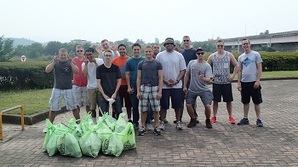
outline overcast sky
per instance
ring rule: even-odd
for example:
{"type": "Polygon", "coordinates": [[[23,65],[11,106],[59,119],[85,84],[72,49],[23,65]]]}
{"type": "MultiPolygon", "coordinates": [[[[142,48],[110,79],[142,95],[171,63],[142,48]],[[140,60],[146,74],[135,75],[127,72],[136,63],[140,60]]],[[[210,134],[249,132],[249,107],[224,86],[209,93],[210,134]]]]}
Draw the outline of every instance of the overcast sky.
{"type": "Polygon", "coordinates": [[[166,37],[172,37],[176,40],[182,40],[183,35],[189,35],[192,41],[203,41],[216,37],[227,38],[249,35],[255,35],[268,29],[270,33],[298,30],[298,23],[297,19],[298,15],[298,1],[294,0],[229,0],[222,1],[218,0],[152,0],[148,1],[144,0],[50,0],[0,0],[0,36],[22,38],[27,38],[39,42],[55,41],[68,42],[73,39],[84,39],[94,42],[98,42],[105,38],[111,41],[119,40],[127,38],[134,43],[137,39],[142,39],[146,42],[153,42],[157,37],[162,43],[166,37]]]}

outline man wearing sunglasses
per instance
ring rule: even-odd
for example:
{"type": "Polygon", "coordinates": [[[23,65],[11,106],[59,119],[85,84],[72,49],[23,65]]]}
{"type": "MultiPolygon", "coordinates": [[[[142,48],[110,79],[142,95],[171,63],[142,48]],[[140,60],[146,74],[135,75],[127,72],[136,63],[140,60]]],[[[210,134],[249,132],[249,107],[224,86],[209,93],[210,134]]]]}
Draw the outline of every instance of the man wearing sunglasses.
{"type": "Polygon", "coordinates": [[[221,102],[221,98],[222,96],[224,102],[226,102],[226,108],[228,112],[229,117],[229,121],[231,124],[235,124],[235,120],[232,115],[232,100],[233,102],[232,86],[231,81],[233,80],[237,73],[238,69],[238,65],[237,61],[232,53],[229,52],[224,50],[224,41],[220,39],[216,43],[216,47],[217,51],[216,52],[211,54],[208,59],[207,62],[211,65],[213,65],[213,76],[214,76],[212,92],[214,97],[213,102],[213,115],[211,118],[211,123],[215,123],[217,120],[218,103],[221,102]],[[231,62],[234,67],[233,73],[234,74],[230,75],[230,66],[231,62]]]}
{"type": "Polygon", "coordinates": [[[73,75],[73,89],[75,97],[76,102],[78,106],[78,107],[85,106],[86,108],[87,113],[90,109],[89,105],[87,103],[88,99],[87,101],[87,78],[88,77],[84,76],[82,69],[82,65],[85,59],[84,53],[84,49],[82,45],[77,45],[76,48],[76,57],[72,59],[74,61],[76,65],[79,69],[79,73],[76,74],[75,72],[73,75]]]}
{"type": "Polygon", "coordinates": [[[87,78],[87,85],[88,99],[88,103],[90,106],[90,108],[92,116],[93,123],[96,124],[96,111],[94,110],[97,108],[95,107],[100,105],[100,93],[98,89],[96,78],[96,71],[97,67],[103,64],[103,60],[100,58],[95,58],[94,52],[94,48],[90,48],[85,51],[85,53],[86,59],[82,66],[83,73],[87,78]]]}
{"type": "Polygon", "coordinates": [[[197,122],[194,112],[194,108],[193,107],[196,101],[196,98],[199,96],[205,108],[205,114],[206,118],[205,122],[208,129],[212,128],[212,125],[210,121],[211,109],[211,105],[213,97],[211,90],[209,89],[207,84],[210,83],[212,75],[212,70],[210,64],[207,63],[204,59],[204,51],[202,48],[198,48],[196,54],[197,52],[197,59],[195,60],[191,60],[188,65],[186,71],[186,73],[184,79],[184,86],[183,90],[186,95],[186,105],[188,113],[191,118],[190,123],[186,126],[189,128],[196,126],[197,122]],[[189,88],[187,88],[187,84],[189,81],[190,78],[190,83],[189,88]]]}
{"type": "MultiPolygon", "coordinates": [[[[186,67],[191,60],[196,60],[197,58],[196,51],[197,50],[192,47],[190,37],[186,35],[187,36],[184,36],[182,40],[184,48],[185,49],[181,49],[180,52],[183,56],[185,60],[186,64],[186,67]]],[[[182,103],[183,107],[181,109],[181,115],[180,122],[182,119],[184,108],[184,99],[182,103]]],[[[195,103],[194,108],[195,115],[196,117],[198,116],[196,110],[196,105],[195,103]]],[[[187,83],[187,88],[189,87],[189,83],[187,83]]],[[[174,122],[175,124],[175,121],[174,122]]]]}

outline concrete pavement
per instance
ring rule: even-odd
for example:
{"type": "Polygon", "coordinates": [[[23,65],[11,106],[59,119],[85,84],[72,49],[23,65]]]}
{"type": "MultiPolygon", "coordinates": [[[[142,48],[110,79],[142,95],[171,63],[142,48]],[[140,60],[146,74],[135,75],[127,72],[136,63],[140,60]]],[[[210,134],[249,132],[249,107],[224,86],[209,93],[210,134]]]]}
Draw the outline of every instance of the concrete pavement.
{"type": "MultiPolygon", "coordinates": [[[[25,131],[19,131],[20,125],[3,124],[4,132],[4,142],[0,142],[0,167],[13,166],[35,167],[66,166],[128,166],[132,167],[137,166],[298,166],[298,105],[297,101],[298,97],[298,87],[297,80],[274,80],[270,81],[262,81],[263,102],[261,106],[261,113],[264,123],[264,127],[260,128],[255,125],[256,118],[252,104],[249,114],[250,125],[244,126],[232,125],[228,123],[228,117],[224,103],[220,103],[217,120],[212,129],[205,128],[203,109],[200,101],[198,101],[198,109],[200,124],[190,130],[186,125],[189,121],[189,116],[185,111],[183,119],[184,131],[176,131],[174,123],[174,114],[173,110],[168,111],[168,116],[169,124],[166,124],[166,131],[160,136],[156,136],[151,132],[143,136],[136,136],[137,145],[137,149],[123,152],[120,157],[116,157],[101,155],[95,159],[90,157],[74,158],[64,157],[60,155],[50,157],[45,153],[43,153],[41,148],[44,137],[42,131],[45,126],[45,121],[29,126],[25,126],[25,131]]],[[[238,121],[243,117],[242,105],[240,101],[240,94],[236,89],[236,84],[233,83],[234,98],[233,107],[234,118],[238,121]]],[[[56,122],[65,122],[63,117],[73,118],[71,112],[57,116],[56,122]]]]}

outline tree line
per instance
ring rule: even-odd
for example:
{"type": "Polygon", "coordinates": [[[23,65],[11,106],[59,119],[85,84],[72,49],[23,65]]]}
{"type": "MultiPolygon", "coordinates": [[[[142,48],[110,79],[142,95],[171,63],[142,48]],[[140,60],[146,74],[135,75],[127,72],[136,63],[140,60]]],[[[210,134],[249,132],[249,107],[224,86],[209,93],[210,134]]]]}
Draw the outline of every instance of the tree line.
{"type": "MultiPolygon", "coordinates": [[[[75,56],[75,46],[78,44],[82,44],[85,49],[92,47],[96,47],[93,45],[97,45],[101,46],[100,43],[93,44],[89,42],[80,43],[72,42],[63,43],[58,41],[51,41],[44,45],[41,43],[36,42],[29,45],[18,45],[15,49],[13,46],[13,40],[8,38],[4,38],[4,36],[0,36],[0,62],[9,61],[11,58],[16,57],[18,58],[24,55],[29,59],[34,60],[48,60],[52,59],[52,56],[57,54],[57,52],[61,47],[66,48],[71,56],[75,56]]],[[[202,47],[208,52],[215,51],[215,46],[214,41],[209,41],[205,42],[191,42],[194,48],[202,47]]],[[[126,38],[122,39],[124,40],[120,40],[112,42],[111,41],[111,45],[115,45],[124,44],[127,46],[127,52],[131,57],[132,53],[131,46],[135,43],[130,41],[126,38]]],[[[136,43],[143,45],[141,46],[153,44],[154,43],[146,43],[141,39],[137,39],[136,43]]],[[[175,43],[177,47],[183,48],[183,46],[179,40],[176,40],[175,43]]],[[[156,38],[156,43],[160,44],[162,50],[164,50],[163,44],[158,42],[160,41],[156,38]]]]}

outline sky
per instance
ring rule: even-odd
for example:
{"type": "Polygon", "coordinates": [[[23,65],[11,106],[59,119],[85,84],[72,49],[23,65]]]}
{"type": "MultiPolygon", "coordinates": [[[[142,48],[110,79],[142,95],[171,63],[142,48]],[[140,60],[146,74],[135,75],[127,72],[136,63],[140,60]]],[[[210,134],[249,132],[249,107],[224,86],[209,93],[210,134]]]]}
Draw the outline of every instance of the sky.
{"type": "Polygon", "coordinates": [[[74,39],[81,39],[93,42],[99,42],[103,39],[107,39],[111,41],[121,40],[127,38],[134,43],[137,39],[141,39],[147,42],[154,42],[157,37],[161,43],[168,37],[172,37],[176,40],[181,40],[184,35],[189,35],[192,41],[205,41],[212,38],[228,38],[245,36],[258,34],[267,30],[271,33],[298,30],[298,23],[297,19],[298,13],[297,7],[298,1],[294,0],[248,0],[227,0],[223,1],[219,0],[149,0],[83,0],[0,0],[0,36],[19,38],[25,38],[40,42],[57,41],[64,42],[68,42],[74,39]]]}

